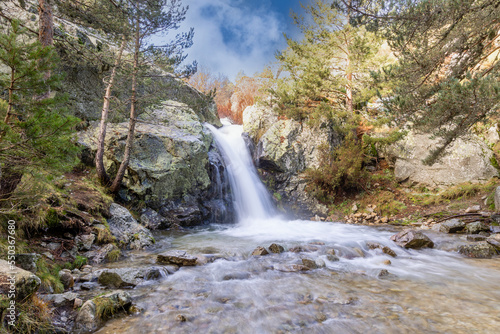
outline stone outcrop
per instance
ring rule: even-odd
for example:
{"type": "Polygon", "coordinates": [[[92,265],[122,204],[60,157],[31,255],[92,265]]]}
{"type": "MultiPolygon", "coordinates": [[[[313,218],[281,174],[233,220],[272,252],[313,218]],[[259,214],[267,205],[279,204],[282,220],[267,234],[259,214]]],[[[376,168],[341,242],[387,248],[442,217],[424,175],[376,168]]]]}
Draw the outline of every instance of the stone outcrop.
{"type": "MultiPolygon", "coordinates": [[[[168,221],[157,220],[151,224],[158,224],[167,227],[173,224],[184,226],[198,225],[220,211],[220,202],[225,202],[223,206],[231,207],[227,186],[222,193],[213,190],[220,187],[216,182],[225,182],[223,174],[225,169],[221,158],[212,144],[213,138],[209,131],[205,129],[199,116],[185,104],[173,101],[166,101],[159,107],[140,115],[136,128],[135,139],[130,161],[123,183],[123,190],[119,193],[123,201],[143,201],[168,221]]],[[[114,175],[122,161],[127,131],[127,122],[109,124],[105,145],[105,167],[110,175],[114,175]]],[[[93,122],[86,131],[79,133],[79,143],[85,148],[81,158],[88,164],[93,164],[97,145],[98,124],[93,122]]]]}
{"type": "Polygon", "coordinates": [[[429,135],[416,133],[411,130],[403,139],[380,152],[394,165],[394,171],[396,179],[401,182],[405,181],[414,184],[420,184],[433,187],[444,186],[450,186],[466,182],[479,182],[486,181],[498,175],[498,170],[492,166],[493,152],[478,136],[469,135],[456,139],[445,151],[443,155],[432,166],[424,165],[422,161],[438,144],[438,139],[431,139],[429,135]]]}
{"type": "Polygon", "coordinates": [[[252,141],[249,145],[256,165],[262,172],[264,181],[271,192],[279,194],[280,205],[292,210],[297,215],[308,218],[312,215],[326,215],[327,211],[326,207],[320,204],[305,191],[306,182],[302,175],[307,168],[314,168],[319,166],[320,152],[323,147],[336,146],[340,143],[340,138],[326,122],[313,127],[305,123],[300,123],[293,120],[279,119],[278,115],[270,108],[259,105],[255,105],[246,108],[243,114],[243,130],[252,141]]]}

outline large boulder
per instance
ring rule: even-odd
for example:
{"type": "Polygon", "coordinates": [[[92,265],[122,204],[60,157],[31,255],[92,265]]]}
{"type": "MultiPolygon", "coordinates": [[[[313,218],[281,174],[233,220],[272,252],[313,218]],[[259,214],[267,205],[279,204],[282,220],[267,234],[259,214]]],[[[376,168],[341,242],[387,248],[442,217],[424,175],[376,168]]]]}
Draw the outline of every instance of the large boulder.
{"type": "Polygon", "coordinates": [[[41,285],[41,280],[37,276],[30,272],[15,266],[11,266],[7,261],[0,259],[0,293],[3,295],[9,295],[12,291],[11,287],[15,287],[15,296],[16,300],[23,300],[35,293],[41,285]]]}
{"type": "Polygon", "coordinates": [[[404,248],[410,249],[433,248],[434,244],[432,240],[420,231],[410,230],[405,230],[395,235],[391,236],[391,240],[395,242],[398,245],[404,248]]]}
{"type": "Polygon", "coordinates": [[[273,193],[277,193],[281,205],[290,209],[297,215],[308,218],[312,215],[323,215],[327,214],[327,208],[320,204],[305,191],[306,181],[303,176],[304,171],[309,168],[318,168],[322,149],[337,146],[340,142],[340,138],[326,121],[312,127],[306,123],[300,123],[296,121],[279,119],[275,111],[270,108],[259,105],[254,106],[247,107],[243,113],[243,130],[253,141],[255,146],[253,157],[256,164],[263,172],[264,181],[273,193]]]}
{"type": "MultiPolygon", "coordinates": [[[[224,165],[216,151],[211,133],[204,128],[201,118],[187,105],[173,101],[166,101],[161,106],[140,115],[136,128],[134,143],[128,168],[123,181],[123,190],[119,193],[123,201],[140,201],[166,217],[167,222],[162,222],[163,227],[178,223],[176,215],[170,211],[180,206],[195,206],[200,214],[194,213],[188,220],[190,225],[195,225],[207,220],[213,210],[211,200],[225,200],[230,207],[230,200],[227,194],[215,194],[212,190],[218,180],[225,179],[220,175],[214,175],[214,171],[223,173],[224,169],[218,166],[224,165]],[[160,210],[166,206],[168,210],[160,210]]],[[[128,122],[108,124],[107,137],[106,136],[104,163],[108,173],[113,176],[122,162],[128,128],[128,122]]],[[[97,149],[97,139],[99,127],[98,123],[92,123],[87,130],[79,133],[79,143],[84,148],[82,156],[87,163],[92,163],[97,149]]]]}
{"type": "MultiPolygon", "coordinates": [[[[128,191],[128,196],[136,196],[147,201],[158,199],[181,197],[196,188],[206,189],[210,186],[210,181],[206,167],[208,163],[208,152],[213,138],[204,128],[197,115],[185,105],[172,101],[168,101],[158,108],[140,116],[140,119],[136,126],[134,145],[126,175],[123,184],[128,191]]],[[[108,172],[113,175],[122,161],[128,127],[128,122],[113,124],[109,124],[105,145],[105,165],[108,172]]],[[[97,123],[90,125],[88,130],[79,134],[79,142],[87,149],[93,152],[97,150],[96,138],[99,128],[97,123]]]]}
{"type": "Polygon", "coordinates": [[[486,143],[477,136],[471,134],[457,139],[447,148],[442,156],[432,165],[424,165],[422,161],[439,144],[438,139],[431,139],[430,135],[417,133],[410,131],[403,139],[385,149],[383,153],[394,165],[394,171],[396,179],[401,182],[406,181],[413,184],[421,184],[433,187],[454,185],[466,182],[477,182],[486,181],[498,175],[497,169],[492,166],[493,153],[486,143]]]}
{"type": "Polygon", "coordinates": [[[111,216],[108,221],[110,232],[115,236],[117,241],[126,248],[131,249],[141,249],[154,244],[154,239],[150,231],[136,221],[127,209],[115,203],[112,203],[110,209],[110,214],[111,216]]]}

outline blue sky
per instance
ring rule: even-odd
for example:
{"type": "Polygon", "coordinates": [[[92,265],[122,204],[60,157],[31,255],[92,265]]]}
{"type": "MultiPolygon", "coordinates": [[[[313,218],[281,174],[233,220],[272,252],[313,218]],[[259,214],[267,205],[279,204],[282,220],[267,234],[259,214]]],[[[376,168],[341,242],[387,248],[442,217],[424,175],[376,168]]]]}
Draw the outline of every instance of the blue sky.
{"type": "Polygon", "coordinates": [[[243,71],[248,75],[252,75],[256,72],[262,70],[265,65],[274,61],[274,52],[287,46],[283,37],[283,31],[292,36],[296,33],[290,17],[290,10],[301,11],[299,0],[184,0],[183,5],[189,5],[189,10],[180,31],[186,31],[193,26],[195,30],[194,45],[186,51],[189,55],[188,61],[197,60],[199,64],[209,69],[215,73],[223,73],[233,80],[239,71],[243,71]]]}

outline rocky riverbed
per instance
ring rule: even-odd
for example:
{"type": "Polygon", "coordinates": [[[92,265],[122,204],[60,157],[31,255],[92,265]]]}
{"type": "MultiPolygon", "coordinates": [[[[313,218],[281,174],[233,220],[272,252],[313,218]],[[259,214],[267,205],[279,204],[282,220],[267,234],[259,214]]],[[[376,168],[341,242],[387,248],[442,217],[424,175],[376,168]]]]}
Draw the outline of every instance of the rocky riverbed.
{"type": "MultiPolygon", "coordinates": [[[[113,204],[109,221],[112,233],[128,245],[119,261],[111,263],[94,262],[79,269],[59,271],[60,278],[65,286],[64,294],[40,293],[40,297],[51,305],[55,325],[60,332],[91,332],[108,333],[116,332],[133,333],[223,331],[242,333],[299,331],[322,332],[331,330],[360,331],[376,326],[382,332],[398,329],[404,330],[445,332],[453,329],[454,323],[460,316],[464,333],[474,329],[485,332],[499,325],[497,315],[500,296],[493,277],[500,275],[500,232],[497,226],[481,222],[466,223],[456,218],[437,223],[406,227],[385,225],[376,228],[329,222],[270,220],[262,222],[244,222],[234,226],[214,226],[200,229],[150,232],[135,221],[123,207],[113,204]],[[452,306],[455,302],[469,310],[465,315],[452,306]]],[[[37,290],[40,282],[31,272],[20,269],[19,290],[30,294],[37,290]]],[[[99,249],[86,238],[89,251],[99,253],[103,247],[99,249]]],[[[31,257],[27,256],[22,265],[29,269],[31,257]]]]}

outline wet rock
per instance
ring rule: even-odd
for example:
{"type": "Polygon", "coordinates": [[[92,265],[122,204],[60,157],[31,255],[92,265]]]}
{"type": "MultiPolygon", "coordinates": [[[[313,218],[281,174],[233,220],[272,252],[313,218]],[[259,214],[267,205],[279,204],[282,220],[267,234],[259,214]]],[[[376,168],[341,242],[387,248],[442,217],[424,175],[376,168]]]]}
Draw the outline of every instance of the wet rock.
{"type": "Polygon", "coordinates": [[[391,236],[391,240],[395,242],[398,245],[404,248],[410,249],[431,248],[435,246],[431,239],[426,236],[426,235],[419,231],[411,230],[405,230],[395,235],[391,236]]]}
{"type": "Polygon", "coordinates": [[[119,274],[115,272],[104,271],[99,275],[98,282],[102,285],[107,287],[116,288],[121,288],[131,286],[135,286],[129,282],[125,282],[119,274]]]}
{"type": "Polygon", "coordinates": [[[253,251],[251,255],[254,256],[262,256],[267,255],[270,253],[263,247],[259,246],[253,251]]]}
{"type": "Polygon", "coordinates": [[[90,251],[93,244],[95,240],[95,235],[93,234],[87,234],[85,235],[80,235],[75,238],[75,240],[78,250],[83,251],[90,251]]]}
{"type": "Polygon", "coordinates": [[[25,254],[16,254],[15,256],[16,266],[25,270],[29,271],[33,273],[36,273],[37,269],[37,265],[36,264],[41,255],[34,253],[27,253],[25,254]]]}
{"type": "Polygon", "coordinates": [[[302,264],[310,269],[316,269],[317,267],[317,265],[315,261],[311,259],[305,258],[303,259],[302,260],[302,264]]]}
{"type": "Polygon", "coordinates": [[[174,205],[171,204],[163,207],[160,211],[161,215],[167,218],[168,223],[171,225],[176,225],[184,227],[190,227],[200,225],[203,221],[203,214],[199,207],[197,203],[193,202],[189,203],[177,203],[174,205]]]}
{"type": "Polygon", "coordinates": [[[337,255],[328,254],[327,257],[328,260],[332,262],[335,262],[340,260],[339,257],[335,256],[337,255]]]}
{"type": "Polygon", "coordinates": [[[70,270],[66,269],[63,269],[59,271],[59,278],[65,289],[69,289],[73,287],[74,285],[74,278],[70,270]]]}
{"type": "Polygon", "coordinates": [[[90,291],[88,290],[93,290],[97,288],[98,288],[98,284],[94,282],[85,282],[80,285],[81,290],[90,291]]]}
{"type": "Polygon", "coordinates": [[[323,259],[319,259],[319,258],[315,260],[316,266],[319,268],[324,268],[326,265],[325,261],[323,259]]]}
{"type": "Polygon", "coordinates": [[[172,264],[180,266],[195,266],[197,261],[197,257],[189,255],[184,251],[177,250],[170,251],[157,255],[157,264],[172,264]]]}
{"type": "Polygon", "coordinates": [[[372,242],[367,242],[366,244],[368,248],[372,250],[377,249],[381,249],[383,253],[384,253],[393,257],[396,257],[397,255],[392,249],[386,246],[381,245],[380,243],[372,242]]]}
{"type": "Polygon", "coordinates": [[[284,248],[282,246],[275,243],[274,243],[269,246],[269,251],[273,253],[282,253],[284,252],[284,248]]]}
{"type": "Polygon", "coordinates": [[[465,228],[466,224],[463,222],[457,219],[451,219],[439,224],[437,224],[432,228],[436,229],[441,232],[446,233],[455,233],[460,232],[465,228]]]}
{"type": "Polygon", "coordinates": [[[393,263],[389,260],[386,260],[382,263],[385,265],[390,265],[393,263]]]}
{"type": "Polygon", "coordinates": [[[335,249],[331,248],[333,249],[328,249],[326,250],[326,254],[335,255],[336,255],[336,253],[335,249]]]}
{"type": "Polygon", "coordinates": [[[478,234],[481,232],[488,232],[490,229],[489,225],[481,221],[478,221],[474,222],[467,224],[466,229],[467,233],[472,234],[478,234]]]}
{"type": "Polygon", "coordinates": [[[467,241],[471,241],[476,242],[480,241],[484,241],[488,238],[486,236],[477,234],[472,234],[474,235],[467,235],[466,238],[467,241]]]}
{"type": "Polygon", "coordinates": [[[154,239],[150,231],[136,221],[127,209],[113,202],[110,207],[110,213],[111,217],[108,222],[111,233],[116,237],[117,241],[129,249],[142,249],[154,244],[154,239]]]}
{"type": "Polygon", "coordinates": [[[105,286],[117,288],[132,287],[137,285],[146,280],[153,280],[160,279],[164,275],[166,275],[165,269],[157,266],[152,266],[150,267],[124,268],[105,269],[102,271],[96,271],[96,275],[99,277],[98,282],[105,286]]]}
{"type": "Polygon", "coordinates": [[[285,272],[295,272],[306,271],[310,270],[310,268],[304,265],[298,264],[277,264],[279,265],[274,265],[274,270],[285,272]]]}
{"type": "Polygon", "coordinates": [[[55,307],[72,306],[74,305],[75,299],[77,299],[77,294],[72,292],[65,292],[67,293],[59,294],[52,294],[40,295],[41,298],[45,301],[53,304],[55,307]]]}
{"type": "Polygon", "coordinates": [[[164,217],[158,214],[157,212],[150,208],[145,208],[147,209],[144,209],[140,218],[140,223],[145,227],[151,230],[155,230],[162,229],[168,227],[168,220],[164,217]]]}
{"type": "Polygon", "coordinates": [[[298,253],[305,252],[314,252],[319,250],[320,249],[316,246],[312,245],[303,245],[301,246],[296,246],[289,249],[290,252],[298,253]]]}
{"type": "Polygon", "coordinates": [[[458,253],[459,253],[468,257],[475,258],[490,258],[498,253],[497,249],[493,246],[487,242],[482,241],[474,244],[468,245],[461,245],[458,249],[458,253]]]}
{"type": "Polygon", "coordinates": [[[232,273],[224,275],[223,279],[224,281],[233,280],[242,280],[247,279],[251,277],[250,273],[246,272],[235,272],[237,273],[232,273]]]}
{"type": "Polygon", "coordinates": [[[127,312],[130,308],[132,304],[132,300],[129,294],[123,291],[116,291],[109,294],[97,297],[84,303],[77,315],[73,332],[78,334],[83,333],[93,332],[99,328],[103,323],[106,320],[111,316],[123,311],[127,312]],[[99,305],[107,305],[104,309],[99,305]]]}
{"type": "Polygon", "coordinates": [[[380,279],[393,279],[397,276],[391,273],[387,270],[385,269],[381,269],[377,276],[380,279]]]}
{"type": "Polygon", "coordinates": [[[41,284],[41,280],[37,276],[30,272],[15,266],[11,267],[7,261],[0,259],[0,293],[7,295],[10,290],[11,284],[10,278],[12,273],[14,277],[14,284],[16,291],[16,300],[23,300],[25,299],[37,291],[41,284]]]}
{"type": "Polygon", "coordinates": [[[500,234],[495,234],[486,239],[487,243],[491,245],[497,249],[499,252],[500,250],[500,234]]]}
{"type": "Polygon", "coordinates": [[[382,248],[382,245],[380,243],[372,242],[366,242],[366,244],[367,248],[371,250],[378,249],[382,248]]]}
{"type": "Polygon", "coordinates": [[[383,247],[382,248],[382,252],[393,257],[395,257],[398,255],[389,247],[385,246],[383,247]]]}

